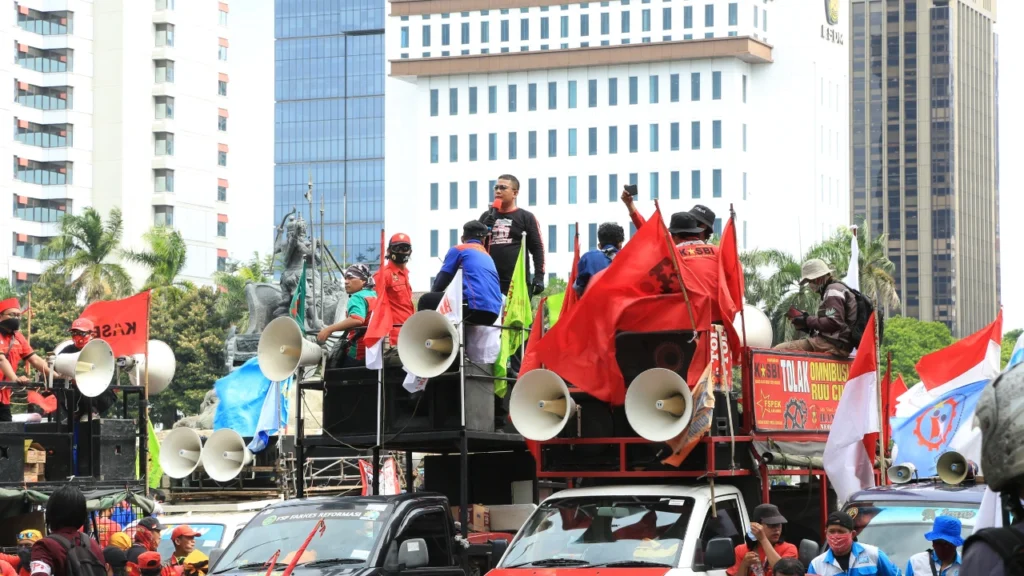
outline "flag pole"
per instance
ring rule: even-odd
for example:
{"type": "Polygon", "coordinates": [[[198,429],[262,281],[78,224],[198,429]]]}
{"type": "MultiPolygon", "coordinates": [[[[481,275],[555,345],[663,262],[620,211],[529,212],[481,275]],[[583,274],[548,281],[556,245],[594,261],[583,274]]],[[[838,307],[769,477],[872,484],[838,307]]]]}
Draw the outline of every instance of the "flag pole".
{"type": "MultiPolygon", "coordinates": [[[[886,414],[882,399],[882,386],[879,384],[877,392],[879,419],[879,452],[877,460],[880,473],[880,484],[886,484],[885,465],[885,440],[886,433],[885,418],[886,414]]],[[[878,320],[878,311],[873,312],[874,320],[875,350],[876,358],[878,360],[882,343],[879,341],[878,320]]],[[[876,383],[877,381],[877,370],[876,372],[876,383]]]]}
{"type": "MultiPolygon", "coordinates": [[[[33,312],[32,305],[31,290],[29,290],[27,296],[27,306],[28,310],[27,319],[27,331],[26,340],[31,346],[31,329],[33,312]]],[[[25,368],[27,377],[31,378],[32,372],[32,368],[30,363],[26,362],[25,368]]]]}
{"type": "MultiPolygon", "coordinates": [[[[685,301],[689,318],[696,338],[696,329],[697,327],[691,304],[685,284],[682,277],[675,246],[672,243],[670,235],[664,234],[665,240],[668,245],[670,254],[672,255],[672,262],[674,270],[681,287],[681,291],[684,296],[685,301]]],[[[657,199],[655,199],[656,213],[658,216],[660,222],[662,218],[660,211],[660,207],[657,199]]]]}
{"type": "MultiPolygon", "coordinates": [[[[139,462],[140,474],[143,484],[144,495],[148,496],[150,492],[149,483],[149,475],[148,426],[149,418],[148,414],[149,404],[149,369],[150,365],[149,346],[149,339],[147,338],[145,346],[145,361],[143,380],[143,391],[140,412],[140,416],[139,427],[140,431],[139,462]]],[[[147,316],[146,323],[148,336],[148,327],[150,323],[149,313],[149,298],[147,298],[147,316]]]]}
{"type": "MultiPolygon", "coordinates": [[[[741,300],[745,299],[745,294],[741,294],[740,311],[741,327],[744,347],[746,347],[745,313],[745,309],[744,302],[741,300]]],[[[736,240],[736,228],[735,213],[732,202],[730,204],[730,218],[732,225],[732,233],[734,237],[734,243],[737,248],[737,257],[738,255],[738,243],[736,240]]],[[[739,273],[743,274],[742,267],[739,273]]],[[[740,357],[742,362],[742,354],[740,357]]]]}
{"type": "MultiPolygon", "coordinates": [[[[313,183],[311,169],[309,169],[308,186],[306,196],[309,206],[309,211],[310,225],[309,223],[310,238],[315,240],[315,222],[313,208],[313,183]]],[[[316,318],[316,290],[314,285],[314,289],[310,291],[310,303],[312,306],[313,317],[316,318]]],[[[309,259],[315,270],[315,261],[316,247],[313,241],[311,242],[309,259]]],[[[301,326],[306,327],[305,316],[303,316],[301,326]]]]}
{"type": "MultiPolygon", "coordinates": [[[[524,276],[524,284],[526,279],[525,279],[528,257],[527,259],[526,241],[527,233],[525,230],[521,235],[521,246],[522,268],[524,276]]],[[[525,327],[521,325],[519,329],[520,333],[520,346],[519,351],[520,363],[522,362],[525,352],[525,327]]],[[[529,303],[532,299],[532,296],[528,296],[527,300],[529,303]]],[[[529,291],[529,287],[536,282],[527,285],[527,290],[529,291]]],[[[539,272],[534,269],[535,276],[539,272]]],[[[532,306],[530,312],[532,315],[532,306]]]]}

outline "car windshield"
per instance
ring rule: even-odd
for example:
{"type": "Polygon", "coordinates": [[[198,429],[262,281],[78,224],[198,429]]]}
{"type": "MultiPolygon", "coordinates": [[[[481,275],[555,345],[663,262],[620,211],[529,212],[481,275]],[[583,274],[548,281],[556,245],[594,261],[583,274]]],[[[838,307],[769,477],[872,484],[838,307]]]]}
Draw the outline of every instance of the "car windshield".
{"type": "Polygon", "coordinates": [[[964,538],[972,533],[975,520],[978,513],[978,503],[964,502],[951,503],[931,502],[924,506],[919,502],[856,502],[845,509],[853,515],[859,542],[876,546],[886,553],[896,566],[902,569],[912,555],[926,550],[931,547],[924,535],[931,530],[935,517],[941,515],[952,516],[961,520],[964,538]]]}
{"type": "Polygon", "coordinates": [[[262,511],[241,531],[219,559],[211,572],[218,573],[241,567],[248,569],[253,565],[266,563],[279,549],[278,563],[289,564],[320,519],[325,520],[326,530],[322,536],[314,536],[299,559],[299,565],[317,561],[335,561],[349,563],[361,563],[369,559],[377,540],[391,512],[391,507],[385,503],[333,502],[317,506],[290,506],[262,511]]]}
{"type": "MultiPolygon", "coordinates": [[[[201,551],[208,557],[213,549],[217,548],[224,537],[225,525],[221,524],[194,524],[190,523],[188,524],[194,531],[199,533],[195,540],[195,549],[201,551]]],[[[171,539],[172,533],[174,528],[185,523],[170,523],[164,522],[167,528],[161,532],[161,538],[158,551],[162,558],[170,558],[174,551],[174,545],[171,539]]]]}
{"type": "Polygon", "coordinates": [[[620,496],[610,496],[564,498],[544,503],[535,511],[512,544],[500,566],[504,568],[523,566],[595,566],[621,563],[638,565],[651,564],[676,567],[694,503],[691,498],[620,496]]]}

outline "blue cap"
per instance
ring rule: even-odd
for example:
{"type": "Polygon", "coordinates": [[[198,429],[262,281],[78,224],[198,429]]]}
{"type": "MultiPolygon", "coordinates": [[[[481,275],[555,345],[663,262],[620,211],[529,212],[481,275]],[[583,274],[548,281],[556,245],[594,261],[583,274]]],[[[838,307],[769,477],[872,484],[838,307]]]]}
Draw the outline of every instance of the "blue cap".
{"type": "Polygon", "coordinates": [[[943,540],[958,547],[963,545],[964,541],[961,535],[961,520],[950,516],[937,516],[934,521],[932,530],[924,535],[927,541],[943,540]]]}

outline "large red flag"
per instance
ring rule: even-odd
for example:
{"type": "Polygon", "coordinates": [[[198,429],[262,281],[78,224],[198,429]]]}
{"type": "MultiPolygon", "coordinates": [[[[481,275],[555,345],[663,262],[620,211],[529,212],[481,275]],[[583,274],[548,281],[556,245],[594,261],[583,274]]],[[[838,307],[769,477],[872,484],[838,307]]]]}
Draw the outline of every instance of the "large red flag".
{"type": "Polygon", "coordinates": [[[625,397],[624,378],[617,364],[615,352],[615,337],[618,331],[706,330],[710,328],[710,303],[703,285],[679,261],[659,211],[633,238],[602,273],[600,281],[593,280],[576,306],[554,326],[537,346],[540,362],[566,380],[595,398],[614,405],[622,405],[625,397]],[[681,272],[689,295],[690,307],[680,295],[681,289],[677,269],[681,272]],[[666,309],[667,303],[674,305],[670,314],[666,309]],[[691,324],[689,309],[693,310],[694,320],[691,324]]]}
{"type": "Polygon", "coordinates": [[[122,300],[93,302],[79,316],[91,320],[94,325],[93,337],[104,340],[110,345],[115,357],[128,356],[145,353],[149,337],[149,314],[150,292],[148,290],[122,300]]]}
{"type": "Polygon", "coordinates": [[[745,282],[742,266],[739,259],[738,246],[735,225],[735,216],[729,218],[723,231],[719,247],[719,263],[720,269],[718,303],[722,319],[729,341],[730,349],[734,362],[740,362],[742,357],[740,336],[743,332],[742,324],[736,326],[732,324],[737,314],[742,311],[745,288],[745,282]]]}
{"type": "MultiPolygon", "coordinates": [[[[537,352],[538,346],[541,340],[544,336],[543,323],[544,312],[547,301],[547,297],[543,297],[539,303],[532,326],[530,336],[527,342],[524,356],[520,368],[519,375],[520,377],[527,372],[540,367],[539,356],[537,352]]],[[[533,456],[536,462],[540,463],[540,448],[538,442],[527,439],[525,441],[528,449],[533,456]]]]}
{"type": "Polygon", "coordinates": [[[576,233],[574,239],[574,257],[573,264],[569,278],[566,293],[563,300],[559,318],[564,317],[575,304],[578,300],[578,295],[574,287],[576,281],[578,276],[578,269],[580,258],[580,248],[578,227],[577,223],[576,233]]]}
{"type": "Polygon", "coordinates": [[[377,291],[378,295],[372,309],[368,325],[363,340],[365,347],[370,348],[376,345],[384,337],[390,334],[393,329],[393,311],[388,296],[388,291],[384,287],[383,279],[384,267],[383,264],[374,277],[375,285],[379,287],[377,291]]]}

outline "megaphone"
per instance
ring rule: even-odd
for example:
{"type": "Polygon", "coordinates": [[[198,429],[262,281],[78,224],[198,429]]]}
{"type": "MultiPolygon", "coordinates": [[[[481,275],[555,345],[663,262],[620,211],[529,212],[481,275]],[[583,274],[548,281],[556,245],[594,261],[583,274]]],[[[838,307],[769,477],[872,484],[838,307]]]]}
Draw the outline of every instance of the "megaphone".
{"type": "Polygon", "coordinates": [[[509,407],[509,415],[516,429],[523,437],[537,441],[546,441],[556,436],[566,425],[576,410],[576,405],[569,392],[568,388],[560,376],[551,371],[543,369],[536,369],[528,372],[519,378],[512,390],[509,407]]]}
{"type": "Polygon", "coordinates": [[[273,320],[265,327],[259,341],[257,355],[259,367],[264,376],[275,383],[289,378],[299,366],[312,366],[320,363],[323,352],[318,344],[305,339],[301,328],[292,318],[284,316],[273,320]]]}
{"type": "Polygon", "coordinates": [[[185,427],[179,427],[172,430],[163,441],[160,446],[159,462],[162,469],[169,477],[178,479],[188,477],[199,465],[202,459],[203,447],[202,439],[196,430],[185,427]]]}
{"type": "MultiPolygon", "coordinates": [[[[156,340],[150,340],[148,344],[149,362],[148,386],[150,395],[158,394],[167,388],[171,382],[175,373],[176,365],[174,353],[166,343],[156,340]]],[[[147,357],[141,353],[133,356],[135,367],[129,371],[129,378],[132,385],[139,386],[144,383],[146,373],[147,357]]]]}
{"type": "Polygon", "coordinates": [[[905,463],[892,466],[886,472],[887,477],[892,484],[903,484],[908,483],[913,479],[916,474],[916,467],[910,463],[905,463]]]}
{"type": "Polygon", "coordinates": [[[743,317],[742,321],[739,314],[735,317],[733,325],[736,329],[744,346],[752,348],[771,348],[773,340],[773,329],[770,319],[759,309],[750,305],[744,305],[743,317]],[[747,339],[744,342],[744,331],[747,339]]]}
{"type": "Polygon", "coordinates": [[[202,453],[202,464],[207,474],[215,481],[224,482],[235,478],[253,459],[253,453],[249,451],[241,435],[230,429],[222,429],[213,433],[207,441],[202,453]]]}
{"type": "Polygon", "coordinates": [[[940,456],[936,464],[937,470],[937,474],[944,483],[954,485],[961,483],[966,479],[971,471],[971,467],[968,461],[963,455],[956,451],[947,451],[940,456]]]}
{"type": "Polygon", "coordinates": [[[675,372],[662,368],[652,368],[645,371],[635,378],[627,389],[625,404],[626,417],[635,432],[642,437],[653,442],[662,442],[670,440],[680,434],[689,426],[692,415],[692,397],[688,386],[684,379],[675,372]]]}
{"type": "Polygon", "coordinates": [[[434,310],[424,310],[416,313],[406,320],[399,333],[398,353],[405,369],[416,376],[423,378],[435,377],[445,372],[456,358],[459,350],[459,334],[455,326],[442,314],[434,310]]]}
{"type": "Polygon", "coordinates": [[[113,378],[115,370],[115,361],[112,350],[108,343],[102,340],[94,339],[87,343],[80,352],[72,354],[59,354],[55,357],[54,364],[55,371],[62,376],[74,379],[79,390],[85,397],[96,397],[103,393],[108,387],[113,378]]]}

